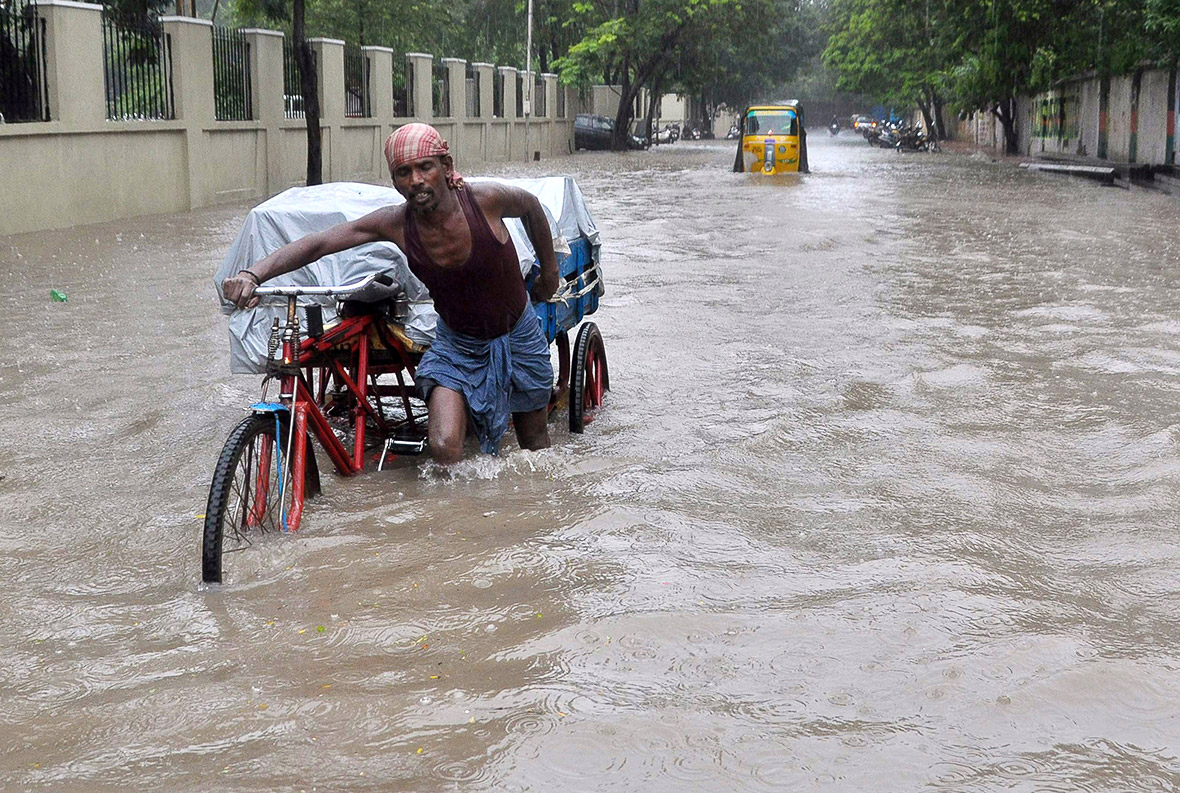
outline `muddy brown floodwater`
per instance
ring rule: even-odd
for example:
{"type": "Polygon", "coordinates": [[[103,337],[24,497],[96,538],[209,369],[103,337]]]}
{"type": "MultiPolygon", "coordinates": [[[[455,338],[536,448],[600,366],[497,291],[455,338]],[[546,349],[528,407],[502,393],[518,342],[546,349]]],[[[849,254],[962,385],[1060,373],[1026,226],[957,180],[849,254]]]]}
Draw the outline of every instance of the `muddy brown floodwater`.
{"type": "Polygon", "coordinates": [[[600,418],[579,438],[556,426],[552,450],[468,459],[448,475],[419,460],[345,481],[330,474],[299,531],[248,551],[250,575],[217,588],[199,587],[199,530],[213,464],[226,435],[258,393],[259,379],[228,374],[225,320],[216,309],[210,276],[247,210],[236,206],[0,239],[0,653],[0,788],[7,790],[315,791],[1131,791],[1180,788],[1180,497],[1180,234],[1176,198],[1053,179],[965,155],[904,155],[812,135],[813,175],[771,182],[729,172],[730,145],[683,142],[639,155],[590,154],[494,172],[575,174],[602,228],[608,293],[599,312],[614,388],[600,418]]]}

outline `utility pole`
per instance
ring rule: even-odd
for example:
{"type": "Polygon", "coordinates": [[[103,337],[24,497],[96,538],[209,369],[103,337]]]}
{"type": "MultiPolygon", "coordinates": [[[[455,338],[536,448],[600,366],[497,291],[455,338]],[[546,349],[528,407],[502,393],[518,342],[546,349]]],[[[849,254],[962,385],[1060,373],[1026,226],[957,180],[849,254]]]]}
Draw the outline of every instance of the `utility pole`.
{"type": "Polygon", "coordinates": [[[529,143],[530,121],[535,80],[531,71],[533,12],[533,0],[528,0],[527,10],[525,95],[522,103],[525,120],[525,162],[530,161],[530,148],[529,143]]]}

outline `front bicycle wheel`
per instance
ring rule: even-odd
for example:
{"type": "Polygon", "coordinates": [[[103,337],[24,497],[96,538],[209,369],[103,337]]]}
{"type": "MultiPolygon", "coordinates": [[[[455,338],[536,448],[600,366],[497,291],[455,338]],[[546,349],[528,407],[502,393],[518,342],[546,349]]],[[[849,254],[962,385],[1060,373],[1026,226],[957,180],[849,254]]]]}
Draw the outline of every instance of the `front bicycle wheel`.
{"type": "Polygon", "coordinates": [[[223,556],[250,548],[264,534],[283,531],[291,501],[291,477],[286,465],[288,427],[273,414],[253,414],[237,425],[228,438],[216,465],[206,510],[202,541],[202,577],[204,582],[221,582],[223,575],[223,556]]]}

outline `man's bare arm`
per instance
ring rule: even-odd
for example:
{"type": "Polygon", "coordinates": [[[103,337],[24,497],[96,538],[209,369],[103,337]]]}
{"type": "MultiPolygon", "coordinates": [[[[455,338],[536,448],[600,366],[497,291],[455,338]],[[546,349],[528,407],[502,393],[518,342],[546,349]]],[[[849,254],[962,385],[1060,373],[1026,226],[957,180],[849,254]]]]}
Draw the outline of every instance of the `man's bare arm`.
{"type": "Polygon", "coordinates": [[[310,234],[281,247],[251,266],[248,273],[240,273],[223,280],[222,288],[225,299],[242,308],[252,307],[258,303],[258,298],[253,295],[256,286],[274,277],[297,270],[328,255],[367,243],[392,238],[394,230],[394,208],[386,207],[356,220],[339,224],[327,230],[310,234]],[[251,278],[250,273],[257,277],[257,283],[251,278]]]}
{"type": "Polygon", "coordinates": [[[531,193],[519,188],[493,183],[481,183],[480,188],[492,187],[488,194],[493,208],[500,217],[520,217],[541,266],[540,276],[532,291],[532,298],[540,303],[550,299],[557,290],[559,283],[558,270],[549,223],[540,201],[531,193]]]}

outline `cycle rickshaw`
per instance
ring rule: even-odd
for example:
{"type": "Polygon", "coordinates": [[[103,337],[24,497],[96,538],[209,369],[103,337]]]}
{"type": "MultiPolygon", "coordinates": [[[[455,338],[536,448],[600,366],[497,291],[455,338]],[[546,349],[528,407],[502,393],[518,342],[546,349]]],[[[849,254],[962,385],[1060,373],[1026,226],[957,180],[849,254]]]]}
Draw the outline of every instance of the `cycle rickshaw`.
{"type": "MultiPolygon", "coordinates": [[[[332,256],[260,287],[255,294],[281,303],[231,315],[231,360],[234,371],[264,373],[263,394],[229,435],[215,466],[202,531],[202,580],[222,582],[227,554],[247,549],[265,533],[298,530],[307,499],[321,492],[320,470],[312,440],[316,441],[340,476],[353,476],[374,465],[380,471],[393,456],[422,454],[426,449],[426,405],[414,396],[414,370],[429,344],[435,316],[424,288],[410,273],[401,252],[387,242],[332,256]]],[[[556,347],[558,367],[549,411],[568,403],[570,432],[579,433],[592,421],[610,385],[603,339],[595,323],[582,320],[596,311],[602,291],[596,228],[572,179],[554,178],[506,181],[536,193],[547,210],[557,245],[561,285],[552,300],[531,306],[551,345],[556,347]]],[[[254,208],[215,278],[215,283],[289,240],[402,199],[392,189],[360,184],[338,184],[290,190],[254,208]]],[[[505,219],[522,260],[522,274],[537,264],[518,220],[505,219]]]]}

